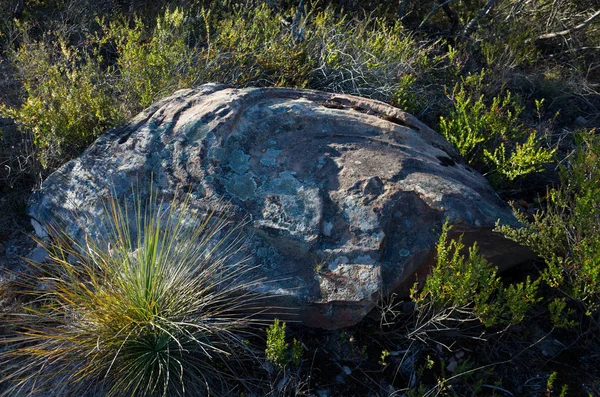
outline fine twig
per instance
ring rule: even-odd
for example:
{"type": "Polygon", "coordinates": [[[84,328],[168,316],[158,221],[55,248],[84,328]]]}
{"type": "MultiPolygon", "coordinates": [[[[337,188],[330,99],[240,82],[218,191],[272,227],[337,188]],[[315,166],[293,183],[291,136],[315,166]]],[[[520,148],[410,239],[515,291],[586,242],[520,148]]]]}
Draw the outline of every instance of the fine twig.
{"type": "Polygon", "coordinates": [[[511,392],[503,388],[497,386],[485,384],[484,385],[483,383],[482,388],[487,388],[495,390],[500,391],[506,394],[514,397],[514,394],[511,392]]]}

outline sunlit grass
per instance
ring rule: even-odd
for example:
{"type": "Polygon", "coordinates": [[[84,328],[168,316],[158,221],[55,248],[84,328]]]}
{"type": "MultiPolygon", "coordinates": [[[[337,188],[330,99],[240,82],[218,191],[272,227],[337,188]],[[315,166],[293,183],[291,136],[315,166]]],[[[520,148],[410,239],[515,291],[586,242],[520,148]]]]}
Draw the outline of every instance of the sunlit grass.
{"type": "Polygon", "coordinates": [[[76,394],[94,386],[100,395],[203,395],[208,388],[222,387],[227,379],[235,379],[242,361],[253,355],[243,336],[260,322],[258,316],[265,308],[264,296],[249,292],[257,281],[250,277],[251,269],[244,262],[238,228],[212,215],[198,216],[184,202],[179,205],[167,205],[152,198],[142,204],[136,204],[132,210],[114,200],[106,204],[106,212],[111,215],[100,233],[89,233],[78,242],[59,230],[52,231],[53,242],[47,246],[52,261],[44,265],[33,264],[41,276],[27,278],[27,289],[33,300],[14,319],[19,332],[5,340],[9,345],[0,358],[1,370],[10,387],[4,394],[65,390],[60,395],[76,394]]]}

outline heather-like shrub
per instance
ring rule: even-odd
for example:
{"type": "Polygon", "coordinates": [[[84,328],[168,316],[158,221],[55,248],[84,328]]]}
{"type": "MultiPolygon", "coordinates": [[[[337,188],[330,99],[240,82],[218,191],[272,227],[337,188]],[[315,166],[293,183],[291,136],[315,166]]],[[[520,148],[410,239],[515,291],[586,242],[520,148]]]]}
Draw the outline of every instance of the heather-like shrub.
{"type": "Polygon", "coordinates": [[[304,87],[307,83],[307,78],[312,62],[307,50],[310,39],[306,41],[299,37],[297,28],[285,23],[283,16],[276,13],[264,3],[247,11],[244,7],[236,7],[230,15],[220,20],[209,18],[211,35],[208,39],[207,48],[203,53],[205,66],[203,80],[208,81],[217,81],[240,85],[281,86],[304,87]]]}
{"type": "Polygon", "coordinates": [[[190,47],[187,39],[189,33],[186,24],[186,13],[181,9],[167,10],[157,18],[155,26],[151,28],[144,23],[141,18],[135,18],[132,27],[127,19],[123,19],[105,26],[105,36],[101,39],[101,43],[113,42],[116,48],[117,54],[116,62],[118,74],[117,85],[122,95],[121,100],[131,113],[138,111],[152,104],[155,100],[172,92],[179,88],[190,86],[194,59],[194,50],[190,47]]]}
{"type": "Polygon", "coordinates": [[[12,118],[23,132],[32,132],[39,160],[44,167],[54,167],[78,154],[102,132],[111,127],[119,124],[123,120],[117,103],[111,95],[111,87],[100,65],[102,59],[99,54],[91,54],[68,45],[65,41],[60,39],[52,45],[49,39],[28,43],[12,54],[12,60],[20,74],[27,96],[21,106],[11,107],[0,103],[0,115],[12,118]]]}
{"type": "Polygon", "coordinates": [[[543,166],[552,161],[555,150],[546,148],[536,130],[527,127],[518,119],[524,108],[510,91],[492,98],[491,104],[487,103],[483,94],[473,94],[481,90],[485,74],[483,70],[480,74],[467,76],[461,83],[456,84],[451,94],[452,106],[448,115],[440,117],[440,133],[457,148],[461,155],[470,163],[484,172],[490,181],[497,187],[523,176],[543,170],[543,166]]]}
{"type": "MultiPolygon", "coordinates": [[[[539,281],[529,281],[505,286],[497,275],[497,270],[479,253],[476,244],[468,249],[468,255],[463,254],[464,246],[460,239],[448,241],[449,224],[445,223],[437,245],[437,258],[431,274],[427,278],[423,287],[419,292],[415,288],[412,293],[413,300],[417,303],[417,309],[433,305],[433,312],[437,312],[451,308],[455,310],[455,320],[463,317],[468,319],[473,316],[486,327],[520,323],[529,309],[538,301],[538,289],[539,281]]],[[[446,319],[451,319],[450,314],[446,319]]]]}
{"type": "Polygon", "coordinates": [[[285,335],[286,323],[275,319],[273,323],[266,329],[267,336],[265,354],[268,361],[274,365],[281,368],[288,364],[290,362],[297,366],[299,365],[302,354],[302,345],[298,340],[294,339],[291,348],[285,340],[285,335]]]}
{"type": "MultiPolygon", "coordinates": [[[[555,288],[562,297],[574,300],[582,305],[590,315],[598,316],[600,306],[600,138],[593,130],[578,134],[578,148],[570,158],[570,166],[562,168],[560,187],[549,189],[545,205],[534,216],[533,222],[529,222],[518,210],[514,213],[522,221],[524,228],[512,228],[505,226],[497,228],[509,238],[532,248],[545,262],[547,267],[542,273],[542,277],[549,286],[555,288]]],[[[558,303],[554,303],[555,313],[558,303]]]]}
{"type": "Polygon", "coordinates": [[[311,74],[311,87],[336,92],[358,95],[386,101],[393,101],[401,107],[413,105],[416,99],[410,89],[415,80],[428,66],[432,62],[434,45],[429,45],[421,42],[398,22],[389,25],[384,19],[368,18],[359,21],[336,17],[331,8],[316,15],[307,28],[307,37],[313,36],[317,43],[316,51],[310,53],[316,61],[316,68],[311,74]]]}

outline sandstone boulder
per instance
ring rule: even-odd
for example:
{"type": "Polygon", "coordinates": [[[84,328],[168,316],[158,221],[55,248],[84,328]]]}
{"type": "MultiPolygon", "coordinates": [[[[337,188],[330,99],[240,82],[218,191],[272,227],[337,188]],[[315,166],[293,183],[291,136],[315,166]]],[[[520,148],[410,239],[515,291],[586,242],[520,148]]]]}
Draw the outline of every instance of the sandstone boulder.
{"type": "Polygon", "coordinates": [[[28,210],[38,234],[44,235],[44,225],[71,218],[66,230],[77,238],[104,216],[102,199],[112,195],[130,197],[132,185],[143,188],[152,177],[162,196],[167,199],[175,194],[191,194],[191,206],[209,210],[225,200],[232,204],[229,216],[250,219],[247,226],[252,259],[262,275],[270,280],[263,288],[281,296],[278,303],[296,308],[301,321],[310,326],[337,328],[357,323],[375,306],[381,294],[395,290],[406,296],[416,273],[426,271],[443,222],[447,217],[457,233],[464,233],[467,240],[479,240],[485,255],[505,269],[520,261],[514,244],[491,232],[496,220],[514,225],[517,221],[482,176],[469,167],[440,135],[403,111],[380,102],[351,96],[296,89],[270,88],[232,89],[209,83],[198,88],[182,90],[148,108],[125,126],[106,132],[78,158],[64,165],[44,182],[42,189],[32,197],[28,210]]]}

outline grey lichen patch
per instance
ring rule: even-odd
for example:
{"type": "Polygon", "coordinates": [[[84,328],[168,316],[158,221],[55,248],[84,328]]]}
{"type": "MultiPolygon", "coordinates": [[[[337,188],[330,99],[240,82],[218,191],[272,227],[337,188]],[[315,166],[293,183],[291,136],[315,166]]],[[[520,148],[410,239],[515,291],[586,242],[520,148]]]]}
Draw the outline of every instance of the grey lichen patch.
{"type": "Polygon", "coordinates": [[[379,221],[377,216],[370,207],[363,205],[362,204],[359,196],[349,195],[344,202],[344,213],[349,222],[358,229],[364,232],[370,232],[379,229],[379,221]]]}
{"type": "Polygon", "coordinates": [[[278,165],[277,156],[283,151],[274,149],[268,148],[264,156],[260,159],[260,161],[263,165],[270,166],[274,166],[278,165]]]}
{"type": "Polygon", "coordinates": [[[280,172],[279,177],[267,182],[265,185],[264,190],[266,192],[278,194],[286,194],[295,195],[298,190],[302,185],[294,176],[290,171],[280,172]]]}
{"type": "Polygon", "coordinates": [[[318,189],[301,186],[296,195],[280,194],[275,194],[271,193],[267,194],[263,203],[262,214],[262,219],[257,220],[255,224],[258,226],[285,231],[290,235],[302,239],[307,242],[311,242],[318,238],[320,224],[322,217],[323,204],[319,194],[318,189]]]}
{"type": "Polygon", "coordinates": [[[211,161],[212,160],[219,162],[223,162],[225,156],[224,152],[224,148],[214,146],[209,148],[208,153],[208,157],[211,161]]]}
{"type": "Polygon", "coordinates": [[[265,226],[284,229],[290,228],[297,217],[297,213],[301,210],[299,207],[300,202],[293,196],[285,195],[268,195],[265,199],[263,206],[262,214],[263,220],[258,221],[260,224],[265,226]]]}
{"type": "Polygon", "coordinates": [[[251,174],[247,173],[242,175],[235,174],[226,182],[225,186],[228,193],[242,200],[246,200],[253,197],[255,195],[257,186],[255,181],[251,174]]]}
{"type": "Polygon", "coordinates": [[[341,264],[334,269],[324,274],[320,274],[318,279],[321,298],[320,302],[345,301],[356,302],[371,299],[380,289],[380,284],[381,280],[380,273],[380,267],[375,265],[349,264],[341,264]]]}
{"type": "Polygon", "coordinates": [[[249,162],[250,156],[242,151],[240,150],[233,150],[228,157],[228,164],[232,171],[238,174],[242,174],[249,170],[249,162]]]}

